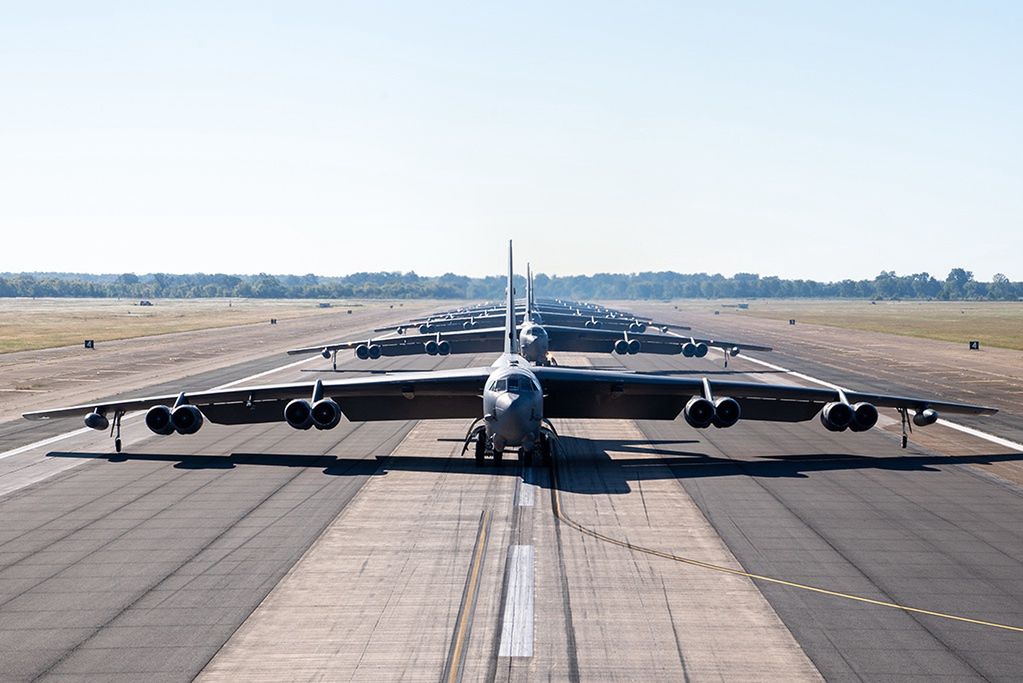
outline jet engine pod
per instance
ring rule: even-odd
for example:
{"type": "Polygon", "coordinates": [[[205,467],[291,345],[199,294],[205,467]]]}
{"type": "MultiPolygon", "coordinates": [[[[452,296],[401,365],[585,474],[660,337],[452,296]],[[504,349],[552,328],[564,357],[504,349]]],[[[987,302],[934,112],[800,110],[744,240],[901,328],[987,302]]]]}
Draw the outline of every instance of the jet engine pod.
{"type": "Polygon", "coordinates": [[[425,352],[429,355],[433,356],[438,354],[439,350],[439,346],[437,341],[431,339],[424,344],[425,352]]]}
{"type": "Polygon", "coordinates": [[[629,331],[635,332],[639,332],[641,331],[640,326],[641,325],[637,322],[634,321],[629,323],[628,327],[629,331]]]}
{"type": "Polygon", "coordinates": [[[430,326],[426,324],[423,324],[419,326],[419,333],[422,334],[429,334],[430,330],[430,326]]]}
{"type": "Polygon", "coordinates": [[[449,340],[442,340],[437,343],[437,353],[442,356],[445,356],[449,355],[451,348],[449,340]]]}
{"type": "Polygon", "coordinates": [[[728,349],[728,354],[733,357],[738,356],[741,350],[739,346],[733,346],[728,349]]]}
{"type": "Polygon", "coordinates": [[[634,355],[639,353],[641,349],[641,341],[633,339],[628,342],[627,349],[629,354],[634,355]]]}
{"type": "Polygon", "coordinates": [[[327,348],[324,348],[321,352],[321,356],[325,359],[330,359],[331,355],[331,351],[327,348]]]}
{"type": "Polygon", "coordinates": [[[153,432],[160,435],[168,435],[174,432],[174,426],[172,420],[171,409],[164,405],[157,405],[150,408],[146,413],[145,422],[146,426],[153,432]]]}
{"type": "Polygon", "coordinates": [[[287,404],[284,411],[284,417],[288,424],[295,429],[308,430],[313,424],[312,408],[308,401],[304,399],[294,399],[287,404]]]}
{"type": "Polygon", "coordinates": [[[690,342],[685,342],[682,347],[682,356],[689,358],[694,357],[696,353],[696,345],[690,342]]]}
{"type": "Polygon", "coordinates": [[[854,419],[854,412],[852,407],[846,403],[838,402],[830,402],[825,405],[820,414],[820,418],[822,423],[829,431],[840,432],[848,428],[854,419]]]}
{"type": "Polygon", "coordinates": [[[714,406],[715,414],[712,423],[715,427],[722,428],[727,428],[735,425],[741,417],[741,408],[739,403],[734,398],[728,397],[720,397],[714,401],[714,406]]]}
{"type": "Polygon", "coordinates": [[[929,408],[915,413],[912,419],[914,425],[921,427],[927,426],[935,423],[939,417],[938,413],[932,409],[929,408]]]}
{"type": "Polygon", "coordinates": [[[324,398],[312,405],[312,417],[313,425],[319,430],[332,429],[339,423],[342,416],[341,410],[338,404],[333,400],[329,398],[324,398]]]}
{"type": "Polygon", "coordinates": [[[616,354],[621,355],[625,355],[629,353],[629,342],[624,339],[619,339],[614,342],[613,350],[616,354]]]}
{"type": "Polygon", "coordinates": [[[691,427],[703,429],[709,426],[712,422],[715,416],[715,408],[713,403],[705,398],[698,396],[694,396],[687,403],[683,411],[684,418],[691,427]]]}
{"type": "Polygon", "coordinates": [[[361,344],[355,348],[355,353],[356,357],[361,360],[367,360],[370,356],[369,351],[369,347],[365,344],[361,344]]]}
{"type": "Polygon", "coordinates": [[[174,408],[171,414],[171,421],[175,430],[180,434],[187,435],[196,433],[201,427],[204,421],[203,416],[199,409],[195,406],[185,404],[174,408]]]}
{"type": "Polygon", "coordinates": [[[378,344],[373,344],[368,347],[368,352],[369,358],[375,360],[380,358],[382,354],[382,347],[378,344]]]}
{"type": "Polygon", "coordinates": [[[876,425],[878,418],[878,412],[876,407],[869,403],[865,402],[860,402],[853,405],[853,419],[849,426],[852,431],[857,432],[867,431],[876,425]]]}
{"type": "Polygon", "coordinates": [[[93,411],[84,417],[84,425],[92,429],[101,431],[107,429],[109,425],[109,420],[103,415],[95,411],[93,411]]]}
{"type": "Polygon", "coordinates": [[[588,329],[591,328],[595,327],[594,321],[590,320],[586,320],[584,324],[584,327],[588,329]]]}
{"type": "Polygon", "coordinates": [[[709,350],[706,344],[701,342],[696,344],[694,351],[694,357],[701,358],[706,356],[709,350]]]}
{"type": "Polygon", "coordinates": [[[647,329],[646,323],[640,322],[638,321],[634,323],[635,327],[635,331],[639,333],[644,333],[647,329]]]}

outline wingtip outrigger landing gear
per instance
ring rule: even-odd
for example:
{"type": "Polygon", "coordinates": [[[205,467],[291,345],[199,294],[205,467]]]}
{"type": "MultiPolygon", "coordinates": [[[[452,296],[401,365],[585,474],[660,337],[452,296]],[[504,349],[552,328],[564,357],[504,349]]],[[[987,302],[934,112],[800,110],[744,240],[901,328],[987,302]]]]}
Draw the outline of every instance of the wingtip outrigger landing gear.
{"type": "Polygon", "coordinates": [[[901,420],[901,445],[903,449],[907,448],[908,442],[908,434],[912,432],[912,423],[908,415],[908,408],[904,407],[901,407],[896,409],[899,412],[901,420]]]}
{"type": "Polygon", "coordinates": [[[333,349],[331,354],[332,358],[332,365],[333,371],[337,372],[337,359],[338,349],[333,349]]]}
{"type": "Polygon", "coordinates": [[[114,437],[115,452],[119,454],[122,450],[121,427],[121,419],[124,414],[124,411],[118,410],[114,412],[114,418],[111,423],[111,436],[114,437]]]}

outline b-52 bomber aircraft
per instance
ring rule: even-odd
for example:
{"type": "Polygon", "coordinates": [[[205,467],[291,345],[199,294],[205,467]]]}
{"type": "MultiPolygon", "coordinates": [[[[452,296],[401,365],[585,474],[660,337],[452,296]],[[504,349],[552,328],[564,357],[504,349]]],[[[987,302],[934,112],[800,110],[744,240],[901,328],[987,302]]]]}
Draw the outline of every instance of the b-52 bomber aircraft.
{"type": "Polygon", "coordinates": [[[212,390],[117,400],[25,413],[24,418],[35,420],[84,415],[85,426],[98,430],[111,429],[117,452],[121,450],[120,430],[122,417],[128,412],[145,410],[145,425],[157,435],[194,434],[208,421],[228,425],[283,422],[298,430],[335,428],[343,417],[356,421],[474,418],[464,443],[475,443],[476,463],[483,464],[489,455],[498,461],[505,450],[517,447],[523,460],[549,456],[556,433],[550,420],[561,418],[655,419],[674,420],[681,414],[693,428],[731,428],[741,420],[800,422],[818,415],[826,430],[863,432],[876,425],[879,407],[895,408],[902,414],[904,428],[911,409],[913,425],[924,426],[938,421],[938,411],[963,414],[994,414],[995,408],[929,399],[785,385],[583,369],[532,367],[519,353],[514,314],[511,248],[510,243],[504,349],[490,366],[448,370],[212,390]]]}
{"type": "MultiPolygon", "coordinates": [[[[526,304],[532,304],[532,322],[571,327],[580,327],[644,333],[651,327],[665,333],[670,330],[689,331],[690,327],[672,323],[658,322],[627,312],[587,303],[546,300],[538,304],[535,300],[516,304],[516,320],[521,323],[526,321],[526,304]]],[[[477,306],[461,307],[457,309],[410,320],[397,325],[377,328],[373,332],[386,332],[395,331],[401,336],[411,329],[417,330],[421,335],[482,328],[489,329],[503,325],[505,310],[488,303],[477,306]]],[[[531,275],[527,273],[527,288],[531,286],[531,275]]]]}
{"type": "MultiPolygon", "coordinates": [[[[725,340],[717,340],[661,334],[648,334],[619,330],[546,324],[547,316],[535,310],[531,275],[527,270],[526,291],[522,321],[517,327],[520,354],[532,363],[539,365],[557,364],[550,352],[614,353],[620,355],[646,353],[703,358],[712,346],[723,350],[726,367],[728,357],[738,355],[743,348],[756,351],[771,351],[770,347],[725,340]]],[[[373,339],[340,342],[289,350],[288,355],[320,353],[332,361],[333,369],[337,371],[337,353],[341,350],[354,350],[355,356],[362,360],[411,355],[444,356],[454,354],[500,352],[503,347],[504,327],[491,327],[428,334],[395,336],[373,339]]]]}

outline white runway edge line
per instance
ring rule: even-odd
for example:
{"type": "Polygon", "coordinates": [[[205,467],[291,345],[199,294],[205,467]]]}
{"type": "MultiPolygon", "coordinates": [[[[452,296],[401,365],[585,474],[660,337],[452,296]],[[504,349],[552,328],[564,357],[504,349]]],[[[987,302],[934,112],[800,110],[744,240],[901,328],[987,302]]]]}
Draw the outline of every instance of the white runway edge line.
{"type": "Polygon", "coordinates": [[[509,547],[508,566],[509,578],[504,609],[499,650],[499,657],[533,657],[534,605],[534,547],[530,545],[513,545],[509,547]]]}
{"type": "MultiPolygon", "coordinates": [[[[941,418],[936,423],[947,427],[1010,449],[1023,453],[1023,444],[1010,440],[941,418]]],[[[743,353],[741,357],[752,362],[777,371],[786,373],[795,377],[827,387],[835,390],[850,391],[850,390],[826,381],[818,379],[808,375],[790,370],[772,363],[755,358],[743,353]]],[[[723,353],[723,350],[717,349],[723,353]]]]}
{"type": "MultiPolygon", "coordinates": [[[[64,433],[0,453],[0,460],[15,456],[32,450],[50,445],[75,436],[93,432],[89,427],[83,427],[78,429],[64,433]]],[[[220,390],[294,367],[315,360],[318,356],[308,358],[265,371],[212,388],[210,391],[220,390]]],[[[142,410],[125,415],[122,419],[122,424],[143,414],[142,410]]]]}

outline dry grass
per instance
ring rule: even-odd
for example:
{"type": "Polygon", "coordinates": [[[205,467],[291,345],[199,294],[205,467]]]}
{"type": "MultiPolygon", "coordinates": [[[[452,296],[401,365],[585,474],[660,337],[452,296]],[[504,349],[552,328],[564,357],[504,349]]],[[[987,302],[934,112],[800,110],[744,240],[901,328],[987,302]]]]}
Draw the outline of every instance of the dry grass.
{"type": "Polygon", "coordinates": [[[267,321],[271,318],[286,319],[326,314],[364,304],[334,301],[329,309],[319,309],[317,300],[175,299],[155,299],[152,306],[138,306],[138,301],[110,299],[9,298],[0,300],[0,353],[83,344],[84,339],[94,339],[98,342],[176,332],[225,327],[242,324],[267,321]]]}
{"type": "Polygon", "coordinates": [[[781,320],[795,319],[799,322],[963,343],[972,340],[980,340],[982,345],[1023,350],[1023,302],[879,302],[872,304],[868,301],[824,300],[754,300],[749,302],[749,310],[725,307],[718,303],[687,301],[678,303],[680,309],[698,306],[705,310],[717,308],[724,315],[740,315],[781,320]]]}

